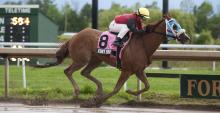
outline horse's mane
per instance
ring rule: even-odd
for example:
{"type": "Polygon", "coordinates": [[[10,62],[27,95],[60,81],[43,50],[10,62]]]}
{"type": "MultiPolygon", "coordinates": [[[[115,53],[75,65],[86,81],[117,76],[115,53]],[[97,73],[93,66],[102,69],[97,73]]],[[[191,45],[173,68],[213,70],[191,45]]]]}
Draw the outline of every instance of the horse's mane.
{"type": "MultiPolygon", "coordinates": [[[[160,20],[152,22],[145,26],[145,28],[148,26],[152,26],[157,27],[160,23],[166,19],[170,20],[171,18],[172,17],[168,14],[164,14],[160,20]]],[[[155,28],[154,27],[154,29],[155,29],[155,28]]]]}
{"type": "MultiPolygon", "coordinates": [[[[155,21],[148,24],[146,26],[144,26],[144,30],[149,32],[147,32],[146,33],[149,33],[156,30],[155,30],[159,24],[161,24],[161,22],[163,22],[164,21],[164,18],[162,18],[161,20],[155,21]],[[148,30],[149,30],[149,31],[148,30]]],[[[135,37],[140,37],[145,34],[145,33],[132,33],[132,37],[136,36],[135,37]]]]}
{"type": "Polygon", "coordinates": [[[147,29],[145,28],[150,27],[149,29],[151,29],[151,31],[154,31],[158,25],[162,23],[164,20],[164,18],[160,19],[159,21],[157,21],[150,23],[143,28],[147,29]]]}

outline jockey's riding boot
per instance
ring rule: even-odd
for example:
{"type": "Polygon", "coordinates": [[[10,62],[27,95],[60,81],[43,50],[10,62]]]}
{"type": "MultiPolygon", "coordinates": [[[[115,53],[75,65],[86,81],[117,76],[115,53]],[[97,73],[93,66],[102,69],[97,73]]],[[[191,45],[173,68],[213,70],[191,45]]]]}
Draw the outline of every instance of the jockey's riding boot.
{"type": "Polygon", "coordinates": [[[120,47],[122,46],[122,39],[119,37],[117,37],[115,41],[114,40],[113,45],[120,47]]]}

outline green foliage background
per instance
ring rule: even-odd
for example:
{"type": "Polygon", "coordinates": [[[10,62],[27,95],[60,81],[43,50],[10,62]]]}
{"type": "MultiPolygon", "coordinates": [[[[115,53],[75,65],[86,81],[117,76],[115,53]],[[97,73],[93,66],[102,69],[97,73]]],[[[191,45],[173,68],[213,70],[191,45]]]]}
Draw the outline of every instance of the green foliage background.
{"type": "MultiPolygon", "coordinates": [[[[192,43],[197,44],[218,44],[220,36],[219,30],[220,26],[220,12],[213,12],[213,6],[208,1],[204,1],[201,5],[198,6],[193,3],[197,1],[189,0],[181,0],[180,9],[171,9],[169,12],[170,15],[177,20],[184,29],[186,29],[186,33],[192,38],[192,43]]],[[[17,1],[19,2],[9,1],[5,2],[5,4],[39,4],[41,11],[53,20],[59,27],[59,33],[68,32],[78,32],[83,29],[87,27],[91,27],[91,8],[92,8],[91,4],[86,4],[80,9],[76,8],[79,7],[73,3],[71,4],[66,3],[61,9],[55,4],[53,0],[27,0],[25,1],[17,1]]],[[[126,7],[116,3],[112,3],[112,6],[108,9],[100,9],[98,12],[98,29],[103,31],[108,29],[109,24],[113,20],[115,16],[120,14],[129,13],[136,11],[140,7],[144,6],[138,2],[131,7],[126,7]]],[[[157,1],[155,1],[149,5],[145,5],[150,11],[150,20],[147,21],[146,24],[157,21],[161,18],[162,14],[161,8],[158,8],[157,1]]]]}

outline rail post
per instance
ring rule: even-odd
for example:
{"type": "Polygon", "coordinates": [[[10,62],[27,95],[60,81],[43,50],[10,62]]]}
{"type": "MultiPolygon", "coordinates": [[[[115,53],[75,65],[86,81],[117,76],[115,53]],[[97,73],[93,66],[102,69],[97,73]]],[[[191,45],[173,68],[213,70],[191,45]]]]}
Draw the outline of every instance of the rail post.
{"type": "MultiPolygon", "coordinates": [[[[163,15],[166,14],[168,14],[169,6],[169,0],[163,0],[163,8],[162,12],[163,10],[163,15]]],[[[168,66],[168,61],[164,60],[162,62],[162,68],[166,69],[170,68],[168,66]]],[[[165,40],[164,39],[163,44],[168,44],[168,42],[169,41],[165,40]]],[[[168,48],[162,48],[162,50],[168,50],[168,48]]]]}
{"type": "Polygon", "coordinates": [[[7,98],[9,93],[9,58],[7,57],[5,57],[5,70],[4,74],[5,86],[5,93],[4,91],[5,98],[7,98]]]}
{"type": "Polygon", "coordinates": [[[92,0],[92,28],[94,29],[98,29],[98,0],[92,0]]]}
{"type": "Polygon", "coordinates": [[[216,70],[216,62],[214,60],[212,63],[212,71],[215,72],[216,70]]]}
{"type": "Polygon", "coordinates": [[[125,82],[124,85],[124,91],[127,91],[127,82],[125,82]]]}
{"type": "Polygon", "coordinates": [[[22,58],[22,72],[23,84],[23,88],[27,89],[25,88],[27,88],[26,81],[26,71],[25,62],[25,58],[22,58]]]}
{"type": "MultiPolygon", "coordinates": [[[[141,82],[137,77],[137,91],[140,91],[141,89],[141,82]]],[[[137,96],[137,100],[140,101],[141,101],[142,97],[142,95],[140,94],[137,96]]]]}

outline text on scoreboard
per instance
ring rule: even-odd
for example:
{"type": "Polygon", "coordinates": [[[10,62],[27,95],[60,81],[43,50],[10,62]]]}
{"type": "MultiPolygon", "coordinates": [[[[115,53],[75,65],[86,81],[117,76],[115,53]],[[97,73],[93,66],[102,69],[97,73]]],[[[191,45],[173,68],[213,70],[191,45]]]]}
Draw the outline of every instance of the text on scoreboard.
{"type": "Polygon", "coordinates": [[[34,27],[33,22],[37,20],[33,18],[38,16],[33,16],[38,13],[35,12],[37,12],[36,7],[31,7],[13,6],[8,7],[4,6],[6,7],[0,7],[0,42],[28,42],[30,41],[31,31],[32,27],[34,27]]]}

